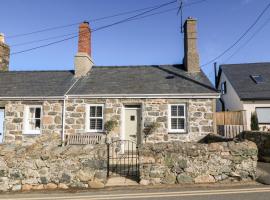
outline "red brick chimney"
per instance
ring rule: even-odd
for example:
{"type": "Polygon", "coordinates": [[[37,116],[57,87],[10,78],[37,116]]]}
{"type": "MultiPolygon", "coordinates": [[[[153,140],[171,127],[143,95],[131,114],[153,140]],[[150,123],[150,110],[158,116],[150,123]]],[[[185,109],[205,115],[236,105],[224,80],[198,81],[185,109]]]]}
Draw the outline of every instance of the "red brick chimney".
{"type": "Polygon", "coordinates": [[[91,56],[91,30],[88,22],[84,22],[80,24],[79,29],[78,47],[78,51],[75,57],[75,77],[78,78],[87,75],[87,74],[91,69],[94,63],[93,62],[91,56]]]}
{"type": "Polygon", "coordinates": [[[89,23],[85,21],[86,22],[81,23],[79,27],[79,35],[78,48],[78,52],[85,53],[87,53],[90,57],[91,55],[91,31],[89,25],[89,23]]]}

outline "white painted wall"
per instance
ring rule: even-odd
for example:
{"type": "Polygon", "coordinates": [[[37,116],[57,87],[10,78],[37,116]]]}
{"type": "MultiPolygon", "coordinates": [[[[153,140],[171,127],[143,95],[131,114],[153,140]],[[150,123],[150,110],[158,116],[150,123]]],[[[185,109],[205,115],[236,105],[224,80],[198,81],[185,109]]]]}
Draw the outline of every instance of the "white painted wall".
{"type": "MultiPolygon", "coordinates": [[[[227,93],[223,95],[221,93],[221,99],[224,101],[225,105],[225,110],[236,111],[243,110],[243,103],[240,99],[235,90],[232,86],[228,79],[227,78],[224,73],[222,73],[220,79],[220,81],[218,87],[219,91],[221,88],[221,84],[225,81],[226,81],[227,89],[227,93]]],[[[216,109],[219,109],[220,105],[219,107],[216,109]]]]}
{"type": "MultiPolygon", "coordinates": [[[[243,105],[244,110],[246,110],[247,127],[249,131],[250,130],[251,118],[251,113],[254,112],[256,108],[261,107],[270,107],[270,100],[268,101],[245,101],[243,105]]],[[[265,125],[265,124],[263,125],[259,125],[262,130],[263,126],[266,126],[268,128],[270,128],[270,125],[265,125]]]]}

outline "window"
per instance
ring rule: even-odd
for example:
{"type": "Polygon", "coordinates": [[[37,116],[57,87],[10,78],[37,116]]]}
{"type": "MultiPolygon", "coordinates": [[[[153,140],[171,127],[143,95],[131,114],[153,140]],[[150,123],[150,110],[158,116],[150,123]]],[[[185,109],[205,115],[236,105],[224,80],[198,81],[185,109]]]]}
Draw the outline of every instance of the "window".
{"type": "Polygon", "coordinates": [[[169,105],[169,112],[168,110],[169,115],[168,120],[168,124],[169,132],[185,132],[186,130],[186,105],[184,104],[172,104],[174,105],[169,105]]]}
{"type": "Polygon", "coordinates": [[[89,132],[99,132],[103,131],[103,105],[93,104],[94,105],[89,105],[87,111],[87,115],[86,130],[89,132]]]}
{"type": "Polygon", "coordinates": [[[268,107],[264,107],[258,108],[257,106],[256,111],[257,115],[259,124],[270,124],[270,108],[268,107]]]}
{"type": "Polygon", "coordinates": [[[222,82],[221,85],[221,94],[223,95],[227,93],[227,87],[226,82],[222,82]]]}
{"type": "Polygon", "coordinates": [[[262,83],[264,83],[264,80],[262,76],[260,75],[251,75],[252,80],[257,84],[262,83]]]}
{"type": "Polygon", "coordinates": [[[32,106],[25,106],[24,119],[24,134],[40,134],[41,132],[41,123],[42,107],[40,106],[34,106],[30,105],[32,106]]]}

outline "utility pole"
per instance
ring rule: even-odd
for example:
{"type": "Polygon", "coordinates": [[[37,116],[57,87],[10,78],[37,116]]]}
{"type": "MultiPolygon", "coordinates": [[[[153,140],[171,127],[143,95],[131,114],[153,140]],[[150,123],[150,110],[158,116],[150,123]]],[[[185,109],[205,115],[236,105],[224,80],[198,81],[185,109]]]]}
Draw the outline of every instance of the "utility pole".
{"type": "Polygon", "coordinates": [[[180,1],[180,5],[178,11],[177,12],[177,16],[180,12],[181,22],[181,33],[183,33],[183,0],[178,0],[180,1]]]}
{"type": "Polygon", "coordinates": [[[215,86],[216,90],[218,88],[218,84],[217,80],[218,82],[217,77],[217,62],[214,63],[214,67],[215,81],[215,86]]]}

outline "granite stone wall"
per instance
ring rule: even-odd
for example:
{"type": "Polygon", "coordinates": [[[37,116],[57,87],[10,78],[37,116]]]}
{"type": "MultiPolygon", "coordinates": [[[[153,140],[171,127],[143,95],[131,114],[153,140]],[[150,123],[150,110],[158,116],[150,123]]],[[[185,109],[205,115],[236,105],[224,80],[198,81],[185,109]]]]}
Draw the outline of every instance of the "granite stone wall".
{"type": "Polygon", "coordinates": [[[177,140],[186,141],[197,141],[209,134],[214,132],[214,115],[215,101],[212,99],[69,99],[66,104],[66,124],[65,128],[67,134],[82,134],[86,132],[85,122],[86,120],[86,106],[89,104],[104,104],[104,121],[113,120],[117,121],[118,125],[111,134],[111,137],[118,138],[120,137],[121,123],[121,114],[125,105],[141,105],[142,113],[142,129],[152,122],[158,122],[160,125],[156,132],[146,138],[146,142],[156,142],[177,140]],[[176,104],[178,103],[182,103],[186,104],[187,110],[187,133],[168,133],[168,104],[176,104]]]}
{"type": "Polygon", "coordinates": [[[250,131],[245,131],[238,136],[240,139],[244,139],[249,140],[255,143],[257,143],[256,144],[258,148],[258,159],[261,161],[270,163],[270,132],[251,131],[250,131]]]}
{"type": "Polygon", "coordinates": [[[0,106],[5,108],[5,118],[4,127],[5,143],[20,144],[26,144],[33,143],[37,139],[39,135],[31,135],[23,134],[24,125],[23,124],[24,114],[24,110],[25,106],[30,105],[41,105],[42,107],[41,130],[41,134],[49,134],[56,133],[61,135],[62,127],[62,101],[1,101],[0,106]]]}
{"type": "Polygon", "coordinates": [[[206,144],[198,143],[186,143],[174,141],[175,142],[152,144],[150,143],[144,144],[139,148],[140,170],[140,182],[142,185],[157,184],[174,184],[211,183],[224,182],[247,181],[254,180],[256,176],[257,154],[257,147],[255,143],[249,141],[237,142],[232,141],[230,142],[223,142],[206,144]]]}
{"type": "Polygon", "coordinates": [[[50,189],[87,188],[98,188],[103,187],[107,180],[107,149],[106,145],[87,145],[59,146],[58,140],[60,139],[58,134],[45,134],[37,139],[35,143],[29,146],[15,145],[0,145],[0,191],[20,191],[50,189]]]}

